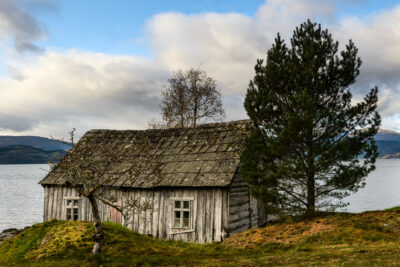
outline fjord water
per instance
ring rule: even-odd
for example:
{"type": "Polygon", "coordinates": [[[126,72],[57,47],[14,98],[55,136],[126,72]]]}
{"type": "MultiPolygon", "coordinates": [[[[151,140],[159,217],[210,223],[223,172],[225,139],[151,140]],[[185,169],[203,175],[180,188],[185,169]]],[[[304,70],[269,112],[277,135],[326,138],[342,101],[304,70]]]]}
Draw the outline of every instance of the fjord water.
{"type": "Polygon", "coordinates": [[[44,190],[38,183],[47,173],[50,165],[44,164],[19,164],[17,165],[0,165],[0,231],[12,227],[19,228],[30,225],[37,222],[42,222],[43,218],[43,204],[44,190]]]}
{"type": "MultiPolygon", "coordinates": [[[[41,222],[43,217],[43,198],[44,194],[42,186],[37,184],[47,173],[49,166],[46,164],[34,164],[30,165],[0,165],[0,231],[12,227],[18,228],[30,225],[36,222],[41,222]]],[[[385,209],[400,205],[400,159],[379,159],[377,162],[375,171],[366,178],[366,186],[354,194],[343,200],[351,204],[340,211],[359,212],[373,210],[385,209]]]]}
{"type": "Polygon", "coordinates": [[[374,210],[378,210],[391,208],[396,206],[400,206],[400,159],[378,159],[376,163],[376,170],[369,174],[365,181],[367,185],[356,193],[351,195],[342,201],[351,203],[346,208],[338,211],[359,212],[374,210]]]}

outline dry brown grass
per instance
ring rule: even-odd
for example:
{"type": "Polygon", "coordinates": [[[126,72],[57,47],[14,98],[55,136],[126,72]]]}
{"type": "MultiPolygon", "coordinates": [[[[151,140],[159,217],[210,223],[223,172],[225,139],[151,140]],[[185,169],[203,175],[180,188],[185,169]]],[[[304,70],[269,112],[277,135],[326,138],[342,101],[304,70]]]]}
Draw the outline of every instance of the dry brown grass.
{"type": "Polygon", "coordinates": [[[275,242],[286,244],[298,243],[307,237],[325,232],[334,230],[337,226],[337,224],[324,218],[313,221],[304,221],[291,224],[283,224],[281,223],[267,226],[263,228],[259,228],[253,229],[234,235],[223,242],[223,245],[229,247],[256,247],[270,243],[275,242]]]}
{"type": "Polygon", "coordinates": [[[335,214],[299,221],[287,222],[289,221],[274,224],[261,228],[252,229],[232,236],[224,241],[222,245],[226,247],[247,248],[255,248],[273,243],[277,243],[287,245],[298,245],[311,240],[317,239],[323,243],[355,243],[384,240],[383,241],[400,239],[400,213],[396,211],[376,211],[357,214],[335,214]]]}

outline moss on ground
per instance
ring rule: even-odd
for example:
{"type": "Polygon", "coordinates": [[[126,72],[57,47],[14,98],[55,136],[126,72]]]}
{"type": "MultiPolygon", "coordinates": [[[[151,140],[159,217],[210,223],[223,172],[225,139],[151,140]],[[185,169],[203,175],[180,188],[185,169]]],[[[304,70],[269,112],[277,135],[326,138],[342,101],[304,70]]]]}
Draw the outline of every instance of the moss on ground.
{"type": "Polygon", "coordinates": [[[97,258],[91,256],[93,225],[89,222],[51,221],[34,225],[0,245],[0,265],[5,266],[118,266],[300,266],[400,266],[400,208],[395,208],[390,210],[369,212],[358,214],[338,213],[322,214],[312,219],[292,218],[260,228],[253,229],[234,235],[221,243],[203,245],[159,240],[133,232],[120,225],[104,222],[105,242],[101,257],[97,258]]]}

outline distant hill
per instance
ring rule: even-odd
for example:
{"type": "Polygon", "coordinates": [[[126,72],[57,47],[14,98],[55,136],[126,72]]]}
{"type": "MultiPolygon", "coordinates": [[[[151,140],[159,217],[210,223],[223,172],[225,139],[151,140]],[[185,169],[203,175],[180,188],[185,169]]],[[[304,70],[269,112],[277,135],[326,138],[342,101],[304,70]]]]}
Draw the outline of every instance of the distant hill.
{"type": "Polygon", "coordinates": [[[400,152],[397,153],[387,154],[380,157],[380,158],[385,159],[400,159],[400,152]]]}
{"type": "Polygon", "coordinates": [[[8,146],[0,147],[0,164],[31,164],[46,163],[50,162],[51,163],[56,162],[62,158],[67,152],[64,150],[47,151],[40,149],[28,146],[17,146],[8,146]]]}
{"type": "Polygon", "coordinates": [[[381,129],[375,137],[376,142],[378,147],[378,150],[380,157],[385,158],[398,158],[400,151],[400,133],[392,131],[381,129]],[[398,155],[393,155],[396,154],[398,155]]]}
{"type": "Polygon", "coordinates": [[[61,142],[38,136],[0,136],[0,164],[31,164],[42,163],[55,162],[62,158],[71,147],[61,142]]]}
{"type": "Polygon", "coordinates": [[[13,146],[28,146],[36,148],[47,151],[65,150],[69,150],[71,147],[61,142],[42,137],[34,136],[0,136],[0,147],[13,146]]]}
{"type": "Polygon", "coordinates": [[[400,141],[386,141],[376,140],[376,143],[378,147],[378,151],[381,157],[382,156],[389,154],[394,154],[400,152],[400,141]]]}
{"type": "Polygon", "coordinates": [[[375,140],[384,141],[399,141],[400,143],[400,133],[392,131],[382,129],[380,130],[379,130],[377,135],[375,136],[375,140]]]}

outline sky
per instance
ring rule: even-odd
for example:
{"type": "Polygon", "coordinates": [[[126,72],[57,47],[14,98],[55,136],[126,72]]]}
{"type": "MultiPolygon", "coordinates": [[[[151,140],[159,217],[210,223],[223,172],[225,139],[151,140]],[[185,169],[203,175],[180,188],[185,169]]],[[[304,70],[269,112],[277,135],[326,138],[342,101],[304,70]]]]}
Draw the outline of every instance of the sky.
{"type": "Polygon", "coordinates": [[[247,119],[243,104],[248,84],[254,75],[254,66],[257,59],[264,58],[278,32],[288,42],[295,27],[310,18],[329,30],[342,47],[351,39],[356,43],[363,63],[358,81],[351,89],[355,99],[361,99],[374,85],[379,87],[379,111],[382,117],[382,128],[400,132],[400,1],[336,0],[250,0],[246,1],[226,0],[172,0],[168,1],[104,0],[0,0],[0,135],[32,135],[66,137],[71,128],[76,128],[79,137],[90,129],[145,129],[151,119],[161,120],[160,110],[161,92],[167,87],[167,81],[175,70],[200,67],[217,81],[228,120],[247,119]]]}

